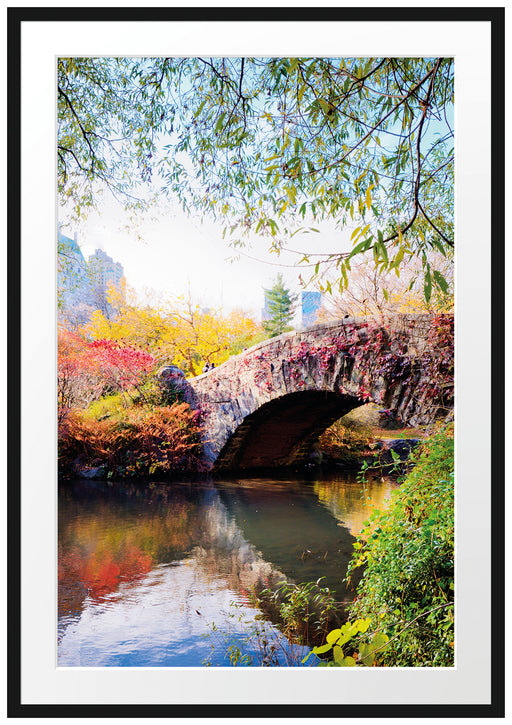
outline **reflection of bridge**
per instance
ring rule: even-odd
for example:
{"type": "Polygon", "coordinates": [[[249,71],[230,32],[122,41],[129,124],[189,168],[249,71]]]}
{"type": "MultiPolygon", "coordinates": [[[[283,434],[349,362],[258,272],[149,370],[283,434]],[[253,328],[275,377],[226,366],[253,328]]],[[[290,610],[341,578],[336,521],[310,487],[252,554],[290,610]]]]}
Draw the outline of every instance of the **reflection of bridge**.
{"type": "MultiPolygon", "coordinates": [[[[212,632],[208,625],[214,621],[217,631],[234,633],[240,627],[238,617],[232,621],[231,601],[244,602],[243,619],[251,621],[257,610],[248,607],[251,596],[267,588],[274,592],[282,581],[301,583],[322,577],[321,586],[330,588],[339,601],[351,599],[354,591],[342,581],[352,552],[354,538],[318,500],[314,486],[301,481],[285,479],[281,481],[250,478],[197,484],[149,485],[122,482],[113,487],[102,481],[70,482],[59,493],[59,665],[64,666],[117,666],[129,664],[140,666],[198,666],[211,650],[204,637],[212,632]],[[101,596],[94,596],[88,588],[92,575],[110,585],[101,596]]],[[[362,507],[357,495],[347,510],[347,514],[362,507]]],[[[333,613],[332,626],[339,626],[342,615],[333,613]]]]}
{"type": "MultiPolygon", "coordinates": [[[[345,584],[344,579],[353,551],[354,538],[346,527],[318,500],[313,484],[286,478],[282,480],[259,478],[244,479],[234,478],[227,481],[216,481],[216,488],[227,511],[242,535],[265,562],[271,562],[273,569],[282,572],[288,581],[296,583],[315,581],[322,572],[322,586],[329,587],[340,601],[353,599],[353,587],[345,584]]],[[[354,482],[350,485],[348,477],[342,481],[346,489],[352,488],[358,498],[354,505],[346,511],[347,516],[362,509],[360,485],[354,482]]],[[[356,573],[353,584],[357,584],[359,578],[356,573]]]]}
{"type": "MultiPolygon", "coordinates": [[[[98,481],[69,483],[59,493],[59,626],[62,634],[72,620],[76,622],[86,607],[101,608],[111,602],[113,592],[128,593],[145,580],[151,570],[158,579],[158,572],[173,566],[178,562],[188,562],[208,587],[221,580],[225,589],[258,593],[264,588],[274,588],[282,581],[302,582],[316,580],[321,573],[327,586],[342,600],[352,597],[342,581],[352,552],[354,538],[325,505],[319,502],[314,484],[292,479],[239,479],[194,485],[157,485],[149,487],[134,483],[120,483],[114,487],[98,481]],[[85,507],[87,515],[77,519],[74,512],[85,507]]],[[[360,498],[360,486],[345,477],[337,483],[343,492],[354,491],[354,498],[341,507],[345,516],[350,517],[364,508],[360,498]]],[[[343,499],[338,490],[332,494],[336,501],[343,499]]]]}
{"type": "MultiPolygon", "coordinates": [[[[440,388],[432,378],[431,360],[438,352],[429,348],[429,334],[434,320],[430,315],[396,315],[381,327],[370,327],[367,322],[351,318],[270,339],[231,359],[212,371],[187,381],[189,401],[203,410],[206,434],[205,451],[210,464],[217,469],[245,469],[289,465],[304,458],[320,434],[337,419],[362,403],[372,401],[392,410],[400,420],[413,425],[425,424],[436,417],[450,415],[453,407],[451,383],[440,388]]],[[[451,326],[451,317],[445,315],[444,321],[451,326]]]]}

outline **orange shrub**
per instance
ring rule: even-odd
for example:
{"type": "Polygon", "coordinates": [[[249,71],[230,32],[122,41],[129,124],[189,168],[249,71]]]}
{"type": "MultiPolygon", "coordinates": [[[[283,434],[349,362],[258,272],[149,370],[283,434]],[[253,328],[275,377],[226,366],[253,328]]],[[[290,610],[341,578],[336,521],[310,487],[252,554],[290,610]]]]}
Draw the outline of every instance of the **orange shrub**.
{"type": "Polygon", "coordinates": [[[77,475],[83,468],[104,467],[104,477],[116,478],[135,476],[168,474],[204,470],[198,415],[187,403],[175,403],[171,406],[152,409],[131,408],[125,422],[107,420],[97,421],[87,419],[77,411],[71,411],[59,426],[59,473],[65,476],[77,475]]]}

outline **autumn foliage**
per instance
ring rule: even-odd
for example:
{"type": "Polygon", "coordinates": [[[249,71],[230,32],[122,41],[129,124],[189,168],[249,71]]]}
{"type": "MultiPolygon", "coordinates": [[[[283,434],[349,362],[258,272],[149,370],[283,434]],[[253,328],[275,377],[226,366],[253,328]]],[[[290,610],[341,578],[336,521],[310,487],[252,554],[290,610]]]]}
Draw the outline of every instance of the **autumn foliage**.
{"type": "Polygon", "coordinates": [[[154,357],[145,351],[110,340],[95,340],[87,345],[87,353],[96,369],[98,375],[105,385],[115,390],[124,392],[134,388],[140,390],[140,387],[154,367],[155,361],[154,357]]]}
{"type": "Polygon", "coordinates": [[[62,328],[59,333],[58,376],[59,472],[64,477],[78,475],[85,470],[97,469],[100,477],[119,478],[138,476],[168,475],[178,472],[194,472],[202,469],[199,413],[183,402],[162,405],[146,392],[151,389],[151,374],[155,366],[155,357],[145,350],[110,339],[88,340],[76,333],[62,328]],[[99,405],[94,401],[99,401],[105,410],[99,415],[94,411],[99,405]]]}
{"type": "Polygon", "coordinates": [[[174,364],[181,368],[188,377],[200,374],[205,362],[218,366],[229,358],[263,339],[265,335],[260,325],[249,315],[240,310],[235,310],[226,315],[219,309],[204,308],[187,297],[179,297],[160,300],[149,299],[146,303],[140,301],[131,287],[126,287],[126,300],[113,288],[109,294],[109,300],[119,312],[114,319],[107,319],[100,310],[95,311],[85,329],[86,333],[96,340],[110,340],[122,346],[134,347],[150,353],[158,364],[174,364]]]}
{"type": "Polygon", "coordinates": [[[58,339],[58,396],[59,418],[60,421],[73,406],[85,407],[106,392],[120,392],[125,396],[132,389],[139,391],[155,364],[155,358],[145,351],[110,340],[87,341],[77,333],[61,328],[58,339]]]}
{"type": "Polygon", "coordinates": [[[198,413],[185,403],[176,403],[171,406],[158,408],[132,407],[124,420],[92,420],[79,411],[72,410],[60,425],[59,436],[59,468],[61,475],[74,476],[82,466],[102,469],[102,477],[117,478],[152,475],[166,475],[177,472],[194,472],[202,469],[201,450],[198,413]]]}

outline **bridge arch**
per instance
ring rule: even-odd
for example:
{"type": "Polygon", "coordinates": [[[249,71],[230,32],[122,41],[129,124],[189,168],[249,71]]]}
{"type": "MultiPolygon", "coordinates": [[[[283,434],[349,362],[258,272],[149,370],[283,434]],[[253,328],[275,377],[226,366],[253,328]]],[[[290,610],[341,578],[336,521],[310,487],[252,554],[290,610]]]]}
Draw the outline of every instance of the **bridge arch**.
{"type": "Polygon", "coordinates": [[[288,393],[272,399],[263,404],[252,413],[247,415],[222,447],[215,461],[215,470],[239,470],[293,465],[305,459],[321,433],[334,422],[354,408],[362,404],[356,397],[325,390],[307,390],[288,393]]]}
{"type": "Polygon", "coordinates": [[[453,316],[435,316],[426,315],[396,315],[381,325],[351,318],[312,327],[297,333],[287,333],[258,344],[207,373],[181,383],[187,401],[202,412],[205,455],[210,467],[222,469],[251,468],[287,465],[304,457],[317,436],[337,419],[364,402],[374,402],[392,410],[404,424],[420,425],[431,422],[435,418],[450,418],[453,414],[453,316]],[[434,332],[442,343],[437,344],[434,332]]]}

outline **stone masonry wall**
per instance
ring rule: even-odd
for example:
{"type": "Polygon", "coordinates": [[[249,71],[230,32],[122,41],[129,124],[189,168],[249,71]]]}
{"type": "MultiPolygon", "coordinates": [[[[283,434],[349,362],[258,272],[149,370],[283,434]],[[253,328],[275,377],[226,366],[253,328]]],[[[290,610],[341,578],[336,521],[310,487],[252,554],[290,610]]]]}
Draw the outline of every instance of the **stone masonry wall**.
{"type": "Polygon", "coordinates": [[[304,453],[306,447],[330,424],[354,407],[372,401],[392,410],[405,424],[419,425],[450,414],[450,406],[431,393],[427,376],[429,372],[424,362],[431,353],[428,340],[433,319],[428,315],[395,315],[381,331],[371,330],[366,321],[350,318],[333,323],[317,325],[297,333],[287,333],[254,346],[209,372],[187,381],[187,397],[191,404],[202,409],[204,417],[206,455],[212,467],[218,458],[224,468],[260,466],[271,460],[277,465],[286,465],[304,453]]]}

